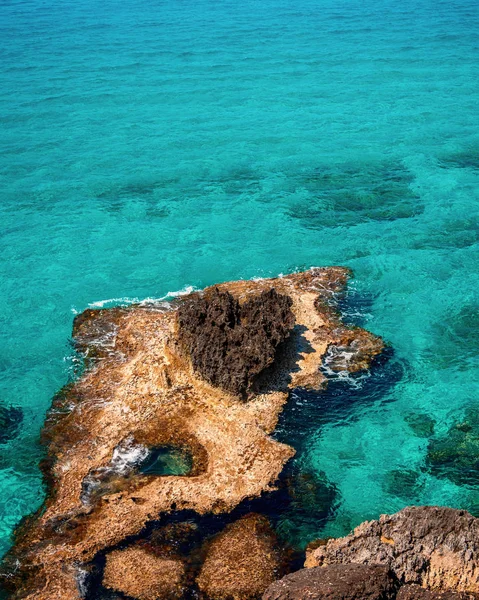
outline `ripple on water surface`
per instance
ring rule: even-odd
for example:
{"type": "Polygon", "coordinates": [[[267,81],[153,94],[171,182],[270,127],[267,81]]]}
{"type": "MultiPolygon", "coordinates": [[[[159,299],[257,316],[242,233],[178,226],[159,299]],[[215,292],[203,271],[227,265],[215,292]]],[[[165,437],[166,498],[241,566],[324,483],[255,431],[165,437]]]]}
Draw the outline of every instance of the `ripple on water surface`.
{"type": "Polygon", "coordinates": [[[298,546],[317,536],[342,535],[361,521],[415,503],[445,504],[478,510],[475,425],[469,412],[477,403],[478,388],[479,186],[477,118],[479,5],[476,0],[435,3],[385,0],[339,3],[329,0],[220,2],[93,2],[25,0],[0,3],[3,45],[0,96],[2,118],[0,281],[0,400],[5,428],[0,448],[0,550],[7,550],[15,524],[43,501],[38,434],[51,398],[70,378],[74,369],[68,344],[74,312],[109,298],[161,298],[171,291],[242,278],[270,276],[316,265],[342,264],[356,272],[346,316],[388,340],[395,353],[359,379],[339,377],[324,394],[293,394],[277,435],[299,447],[290,482],[294,495],[277,527],[298,546]],[[21,423],[8,408],[22,409],[21,423]]]}

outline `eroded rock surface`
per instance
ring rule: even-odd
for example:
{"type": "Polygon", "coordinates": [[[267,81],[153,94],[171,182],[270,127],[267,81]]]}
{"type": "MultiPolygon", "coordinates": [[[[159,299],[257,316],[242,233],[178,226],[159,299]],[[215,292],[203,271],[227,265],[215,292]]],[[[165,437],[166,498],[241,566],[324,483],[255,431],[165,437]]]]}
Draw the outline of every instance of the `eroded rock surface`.
{"type": "Polygon", "coordinates": [[[207,293],[187,299],[178,309],[179,340],[189,352],[194,370],[210,383],[234,394],[243,395],[249,390],[254,379],[263,369],[273,363],[278,345],[288,337],[296,319],[291,309],[292,301],[288,295],[280,294],[273,288],[263,292],[241,304],[229,291],[221,291],[216,287],[207,293]]]}
{"type": "MultiPolygon", "coordinates": [[[[88,369],[79,380],[56,395],[42,435],[48,452],[43,468],[50,489],[44,506],[17,530],[16,544],[4,562],[4,578],[16,599],[45,600],[79,600],[78,570],[98,554],[143,531],[146,524],[170,512],[189,509],[199,514],[229,512],[244,500],[274,489],[275,480],[295,450],[270,438],[290,389],[299,386],[318,388],[325,384],[325,377],[319,367],[328,350],[335,346],[345,349],[348,359],[345,367],[352,371],[366,367],[384,347],[380,339],[361,329],[343,326],[330,301],[345,285],[349,272],[341,268],[313,269],[281,278],[222,284],[171,305],[135,306],[85,312],[75,319],[74,340],[86,356],[88,369]],[[196,326],[183,338],[185,322],[178,317],[182,303],[199,308],[203,299],[214,296],[233,311],[244,329],[238,339],[255,340],[253,351],[245,344],[236,347],[244,352],[243,365],[228,382],[225,378],[212,385],[195,364],[195,329],[199,346],[204,348],[198,315],[189,314],[196,326]],[[163,446],[182,447],[194,461],[189,475],[141,475],[137,462],[145,451],[163,446]],[[243,390],[245,382],[249,390],[248,401],[229,390],[243,390]],[[258,337],[243,333],[253,326],[261,331],[258,337]],[[262,357],[258,340],[268,340],[262,357]]],[[[213,328],[210,304],[206,308],[213,328]]],[[[220,365],[216,349],[213,363],[220,365]]]]}
{"type": "Polygon", "coordinates": [[[198,586],[206,598],[213,600],[226,600],[232,598],[236,600],[253,600],[260,597],[269,585],[279,577],[281,577],[284,560],[276,538],[267,519],[261,515],[251,514],[228,526],[209,543],[203,565],[197,581],[198,586]]]}
{"type": "Polygon", "coordinates": [[[377,521],[366,522],[357,527],[351,534],[343,538],[329,540],[326,544],[310,550],[307,554],[305,566],[310,567],[349,563],[368,564],[376,563],[388,566],[402,584],[406,583],[415,584],[438,591],[449,591],[473,593],[479,593],[479,520],[465,511],[439,507],[408,507],[391,516],[385,514],[377,521]]]}
{"type": "Polygon", "coordinates": [[[183,597],[185,580],[185,566],[181,560],[168,557],[157,556],[139,547],[126,548],[128,549],[114,551],[107,555],[103,581],[105,587],[123,593],[132,598],[138,600],[179,599],[183,597]]]}
{"type": "Polygon", "coordinates": [[[287,576],[271,585],[263,596],[263,600],[392,600],[396,597],[397,581],[387,567],[379,565],[347,564],[348,565],[336,564],[320,568],[303,569],[287,576]]]}
{"type": "Polygon", "coordinates": [[[434,591],[426,589],[416,584],[409,585],[405,585],[401,587],[396,597],[396,600],[477,600],[478,595],[464,592],[444,591],[434,591]]]}

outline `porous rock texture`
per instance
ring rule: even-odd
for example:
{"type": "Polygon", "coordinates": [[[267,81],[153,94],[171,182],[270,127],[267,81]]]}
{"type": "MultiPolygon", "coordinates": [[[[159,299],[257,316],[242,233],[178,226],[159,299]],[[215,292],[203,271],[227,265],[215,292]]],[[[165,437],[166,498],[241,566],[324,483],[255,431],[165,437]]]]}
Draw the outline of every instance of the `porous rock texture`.
{"type": "MultiPolygon", "coordinates": [[[[294,450],[270,437],[291,388],[300,386],[318,388],[325,385],[325,377],[318,367],[331,346],[348,349],[348,370],[355,371],[366,368],[383,347],[382,341],[364,330],[343,325],[330,301],[344,288],[349,272],[339,268],[315,269],[280,278],[222,284],[173,303],[86,311],[75,319],[73,337],[86,359],[87,370],[80,379],[55,396],[42,433],[47,455],[43,468],[49,488],[45,504],[16,530],[16,542],[3,564],[3,581],[12,591],[12,598],[35,600],[77,600],[81,597],[77,583],[78,570],[100,553],[143,531],[146,524],[172,512],[189,509],[199,514],[229,512],[244,500],[273,490],[277,477],[294,450]],[[225,292],[232,295],[235,314],[263,324],[264,333],[270,328],[265,357],[258,366],[269,364],[273,347],[293,324],[289,311],[293,312],[295,323],[288,336],[277,348],[274,364],[259,373],[249,349],[243,343],[248,368],[230,381],[248,381],[248,400],[226,390],[234,388],[225,379],[213,386],[193,364],[196,356],[193,333],[185,334],[185,321],[180,320],[178,310],[182,303],[217,295],[231,303],[225,292]],[[193,458],[193,470],[186,476],[143,475],[126,462],[144,454],[144,450],[165,445],[186,448],[193,458]],[[278,325],[268,311],[281,321],[278,325]]],[[[220,364],[214,352],[214,364],[220,364]]]]}
{"type": "Polygon", "coordinates": [[[401,586],[396,597],[396,600],[477,600],[478,596],[475,594],[463,592],[445,591],[435,591],[426,589],[416,584],[412,584],[401,586]]]}
{"type": "Polygon", "coordinates": [[[366,522],[357,527],[351,534],[343,538],[333,539],[307,552],[305,567],[313,567],[337,564],[381,564],[390,568],[401,584],[415,584],[437,591],[449,591],[473,593],[479,593],[479,520],[465,511],[441,507],[426,506],[422,507],[408,507],[393,515],[382,515],[379,520],[366,522]]]}
{"type": "Polygon", "coordinates": [[[279,293],[273,288],[264,291],[240,304],[238,299],[227,291],[221,291],[216,287],[208,293],[188,299],[178,309],[178,326],[181,343],[185,346],[191,357],[191,362],[195,371],[210,383],[234,394],[243,395],[248,391],[255,376],[273,363],[277,346],[288,337],[294,324],[294,315],[290,308],[293,302],[289,296],[279,293]]]}
{"type": "Polygon", "coordinates": [[[177,558],[157,556],[139,547],[132,547],[127,549],[113,551],[107,555],[103,581],[104,586],[127,595],[138,600],[178,599],[183,598],[185,578],[185,567],[183,562],[177,558]]]}
{"type": "Polygon", "coordinates": [[[290,297],[279,293],[273,288],[264,291],[241,304],[228,290],[221,291],[217,287],[201,296],[196,295],[184,302],[178,309],[179,338],[189,353],[194,370],[212,385],[218,386],[234,394],[245,395],[249,389],[255,377],[266,367],[273,363],[277,347],[290,333],[295,321],[294,313],[291,311],[292,301],[290,297]]]}
{"type": "Polygon", "coordinates": [[[266,518],[257,514],[250,514],[228,526],[209,543],[204,561],[197,582],[199,588],[206,598],[213,600],[226,600],[231,598],[244,600],[260,598],[268,586],[282,575],[282,570],[285,558],[282,554],[277,539],[266,518]]]}
{"type": "Polygon", "coordinates": [[[337,564],[321,568],[302,569],[275,582],[269,587],[263,596],[263,600],[392,600],[396,597],[397,581],[386,566],[379,565],[371,565],[353,564],[341,565],[337,564]]]}

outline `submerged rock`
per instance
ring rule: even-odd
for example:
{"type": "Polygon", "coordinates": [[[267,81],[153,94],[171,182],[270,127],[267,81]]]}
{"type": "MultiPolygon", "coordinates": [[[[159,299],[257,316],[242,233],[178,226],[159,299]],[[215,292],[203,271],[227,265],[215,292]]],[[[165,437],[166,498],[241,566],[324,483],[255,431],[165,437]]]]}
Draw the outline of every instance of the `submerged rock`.
{"type": "Polygon", "coordinates": [[[430,437],[434,434],[435,424],[435,420],[427,414],[417,413],[410,413],[405,417],[405,421],[416,436],[422,438],[426,438],[430,437]]]}
{"type": "Polygon", "coordinates": [[[278,542],[267,519],[259,514],[250,514],[228,526],[208,544],[203,565],[197,580],[198,587],[206,598],[213,600],[227,600],[231,598],[238,600],[252,600],[260,597],[269,585],[276,579],[281,576],[285,557],[279,549],[278,542]]]}
{"type": "Polygon", "coordinates": [[[294,313],[291,311],[292,301],[290,297],[279,293],[273,288],[263,291],[259,295],[247,300],[242,304],[228,291],[221,291],[216,287],[207,293],[194,295],[178,308],[178,325],[180,342],[190,355],[193,368],[210,383],[234,394],[244,395],[249,390],[254,379],[262,370],[273,363],[277,347],[290,333],[295,321],[294,313]]]}
{"type": "Polygon", "coordinates": [[[382,486],[385,492],[391,495],[401,498],[409,499],[418,494],[422,487],[423,483],[421,480],[421,473],[418,471],[410,469],[395,469],[386,473],[382,486]]]}
{"type": "Polygon", "coordinates": [[[477,485],[479,481],[479,411],[475,409],[469,409],[462,421],[453,425],[445,435],[430,440],[426,460],[426,465],[434,476],[449,479],[458,485],[477,485]]]}
{"type": "Polygon", "coordinates": [[[10,440],[16,435],[21,423],[23,419],[23,412],[20,407],[0,405],[0,444],[4,444],[10,440]]]}
{"type": "Polygon", "coordinates": [[[387,567],[379,565],[350,564],[344,565],[337,564],[319,568],[303,569],[287,576],[271,585],[263,596],[263,600],[392,600],[396,597],[397,581],[387,567]]]}
{"type": "Polygon", "coordinates": [[[448,508],[427,507],[408,507],[393,515],[382,515],[378,521],[365,522],[359,526],[349,535],[343,538],[329,540],[326,544],[310,550],[307,554],[305,566],[314,567],[335,564],[348,564],[353,563],[368,564],[375,563],[384,565],[391,569],[401,583],[412,583],[440,591],[454,590],[458,592],[479,593],[479,520],[465,511],[448,508]]]}
{"type": "Polygon", "coordinates": [[[362,161],[355,164],[322,165],[313,171],[308,171],[295,182],[297,187],[305,192],[301,194],[300,199],[290,206],[289,213],[292,218],[300,220],[303,226],[309,229],[320,229],[327,227],[351,226],[370,221],[390,221],[411,217],[422,213],[424,207],[419,195],[413,188],[414,176],[402,163],[393,161],[368,162],[362,161]]]}
{"type": "Polygon", "coordinates": [[[277,529],[282,538],[288,540],[295,548],[302,549],[305,539],[309,539],[317,533],[334,514],[340,504],[341,500],[339,491],[335,485],[329,481],[324,472],[297,465],[288,466],[283,474],[285,489],[287,496],[281,503],[282,509],[277,522],[277,529]]]}
{"type": "MultiPolygon", "coordinates": [[[[295,450],[271,437],[290,389],[299,385],[319,388],[327,381],[319,367],[327,350],[336,344],[352,349],[350,369],[366,368],[383,347],[383,341],[363,330],[344,326],[330,301],[345,285],[349,271],[337,267],[307,271],[276,279],[232,282],[177,301],[173,306],[137,306],[89,311],[75,319],[74,336],[78,348],[91,358],[81,378],[58,395],[46,420],[42,438],[48,449],[43,467],[49,488],[44,506],[16,531],[16,544],[4,561],[5,580],[13,592],[13,599],[46,600],[79,600],[78,567],[145,532],[145,525],[174,511],[191,510],[201,515],[227,513],[244,501],[274,489],[276,480],[295,450]],[[181,475],[141,472],[141,456],[162,447],[179,448],[191,458],[191,470],[181,475]],[[221,338],[236,359],[231,363],[228,352],[212,349],[203,374],[195,363],[196,349],[210,340],[214,345],[221,338]],[[238,332],[224,337],[214,318],[227,327],[229,315],[237,319],[238,332]],[[212,364],[218,368],[221,378],[213,379],[212,364]],[[239,392],[250,391],[247,404],[239,392]],[[211,305],[198,299],[217,298],[211,305]],[[208,317],[201,327],[203,308],[208,317]]],[[[114,568],[105,579],[113,585],[114,568]]]]}
{"type": "MultiPolygon", "coordinates": [[[[452,367],[458,370],[464,370],[470,367],[471,363],[476,364],[479,356],[479,304],[477,300],[458,307],[454,305],[435,326],[432,333],[431,360],[436,367],[448,369],[452,367]]],[[[475,235],[477,236],[478,227],[474,224],[475,235]]]]}

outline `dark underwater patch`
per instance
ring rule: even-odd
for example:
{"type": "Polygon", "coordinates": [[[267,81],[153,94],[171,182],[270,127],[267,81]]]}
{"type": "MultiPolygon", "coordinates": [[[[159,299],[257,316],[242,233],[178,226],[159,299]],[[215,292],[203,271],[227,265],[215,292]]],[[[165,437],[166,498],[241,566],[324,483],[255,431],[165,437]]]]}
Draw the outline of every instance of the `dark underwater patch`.
{"type": "Polygon", "coordinates": [[[278,512],[274,521],[277,535],[282,539],[292,544],[295,549],[302,550],[306,540],[312,541],[318,537],[318,533],[335,515],[341,503],[341,495],[335,484],[328,480],[324,472],[305,468],[293,460],[282,477],[288,490],[287,501],[280,512],[278,512]]]}
{"type": "Polygon", "coordinates": [[[280,416],[274,437],[280,441],[290,445],[300,452],[303,444],[307,444],[311,437],[312,433],[322,426],[331,423],[342,423],[356,419],[356,407],[361,407],[379,401],[389,402],[393,400],[392,395],[395,386],[405,377],[407,370],[407,365],[402,361],[396,358],[392,347],[387,347],[373,362],[369,371],[350,375],[346,378],[339,377],[330,379],[326,389],[317,391],[298,389],[294,391],[280,416]]]}
{"type": "Polygon", "coordinates": [[[337,299],[337,308],[341,315],[341,319],[345,324],[350,326],[365,327],[369,317],[373,316],[373,306],[378,296],[369,292],[360,292],[350,287],[337,299]]]}
{"type": "Polygon", "coordinates": [[[453,367],[459,370],[465,370],[471,366],[471,361],[479,360],[479,302],[475,301],[462,306],[458,311],[453,309],[444,315],[441,321],[435,324],[432,334],[432,345],[429,352],[431,362],[438,368],[448,368],[453,367]]]}
{"type": "Polygon", "coordinates": [[[470,146],[458,151],[443,155],[438,161],[439,166],[442,168],[455,168],[479,170],[479,146],[470,146]]]}
{"type": "Polygon", "coordinates": [[[161,219],[169,216],[175,209],[175,205],[185,199],[198,199],[204,207],[205,198],[212,197],[212,202],[217,203],[219,199],[225,199],[229,204],[241,199],[246,194],[257,196],[261,191],[261,174],[248,166],[238,165],[225,168],[218,173],[198,173],[196,177],[189,173],[184,177],[171,178],[167,177],[145,178],[132,181],[122,186],[114,185],[105,189],[97,194],[96,198],[102,208],[113,214],[128,214],[131,210],[132,204],[140,207],[148,217],[161,219]]]}
{"type": "Polygon", "coordinates": [[[102,208],[110,213],[116,214],[127,213],[131,209],[132,203],[138,203],[149,218],[166,218],[170,213],[170,209],[160,195],[162,190],[176,182],[168,180],[163,181],[159,180],[157,181],[140,181],[132,182],[123,186],[113,186],[99,193],[96,198],[102,208]]]}
{"type": "Polygon", "coordinates": [[[426,465],[431,474],[439,478],[446,478],[458,485],[478,486],[479,482],[479,410],[474,408],[467,411],[463,420],[453,425],[446,434],[430,440],[426,460],[426,465]]]}
{"type": "Polygon", "coordinates": [[[21,408],[13,406],[0,405],[0,444],[5,444],[16,436],[23,418],[23,412],[21,408]]]}
{"type": "Polygon", "coordinates": [[[410,413],[404,418],[409,427],[416,436],[420,438],[427,438],[431,437],[434,433],[435,426],[436,422],[433,418],[426,414],[420,413],[410,413]]]}
{"type": "Polygon", "coordinates": [[[418,195],[412,188],[414,177],[402,164],[396,163],[362,164],[319,168],[298,179],[296,191],[306,192],[303,199],[293,204],[288,211],[290,216],[301,221],[304,227],[315,229],[325,227],[334,227],[349,226],[371,221],[391,221],[415,216],[423,212],[423,205],[418,195]]]}
{"type": "Polygon", "coordinates": [[[434,223],[434,228],[424,233],[420,233],[413,238],[411,247],[415,249],[431,249],[458,248],[458,249],[470,247],[479,242],[479,228],[477,225],[477,218],[471,216],[467,217],[446,220],[440,223],[434,223]]]}
{"type": "Polygon", "coordinates": [[[382,488],[386,493],[404,500],[410,503],[412,498],[414,498],[418,496],[424,484],[421,480],[422,472],[411,469],[394,469],[385,474],[382,484],[382,488]]]}

